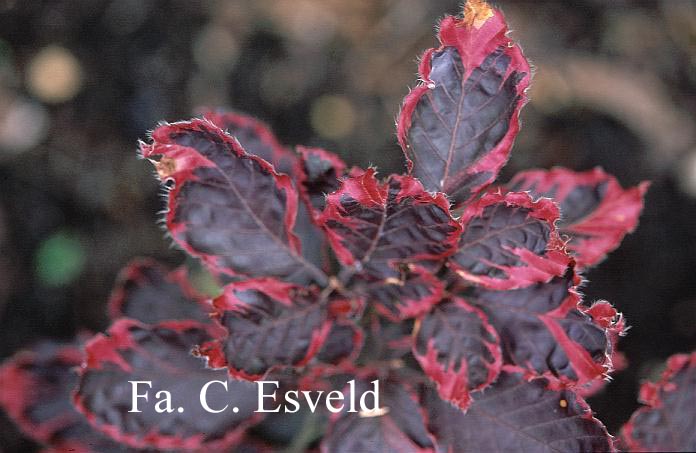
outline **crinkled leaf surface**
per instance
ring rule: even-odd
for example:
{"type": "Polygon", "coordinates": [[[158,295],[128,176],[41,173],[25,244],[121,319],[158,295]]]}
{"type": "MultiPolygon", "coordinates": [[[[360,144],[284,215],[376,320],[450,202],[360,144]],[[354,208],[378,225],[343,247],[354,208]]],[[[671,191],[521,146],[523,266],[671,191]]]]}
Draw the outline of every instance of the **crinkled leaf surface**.
{"type": "Polygon", "coordinates": [[[302,284],[314,281],[321,284],[326,283],[326,275],[302,257],[298,240],[293,231],[297,210],[298,195],[287,175],[277,174],[272,166],[264,160],[246,153],[236,140],[207,120],[194,120],[160,126],[152,133],[152,144],[141,144],[143,157],[160,159],[156,164],[159,176],[164,182],[173,181],[174,185],[168,196],[167,226],[174,240],[191,254],[200,258],[214,270],[232,275],[271,276],[302,284]]]}
{"type": "MultiPolygon", "coordinates": [[[[387,452],[400,453],[431,452],[433,447],[432,439],[426,429],[423,416],[414,396],[401,384],[395,381],[380,381],[380,408],[385,409],[376,413],[361,412],[358,405],[355,412],[350,412],[347,404],[342,412],[334,416],[328,431],[321,444],[321,452],[326,453],[387,452]]],[[[356,381],[356,395],[362,395],[365,390],[374,390],[370,379],[356,381]]],[[[367,407],[374,408],[374,398],[369,393],[365,399],[367,407]]],[[[343,392],[347,401],[347,393],[343,392]]]]}
{"type": "Polygon", "coordinates": [[[208,357],[210,366],[217,368],[227,367],[231,375],[248,380],[259,379],[272,369],[290,366],[303,366],[319,351],[331,328],[331,323],[328,319],[326,305],[321,304],[315,291],[271,279],[257,279],[226,285],[223,294],[213,302],[220,323],[228,333],[226,337],[202,347],[201,352],[208,357]]]}
{"type": "Polygon", "coordinates": [[[501,13],[480,1],[475,0],[467,2],[463,19],[446,16],[439,25],[440,48],[427,50],[421,60],[419,71],[422,82],[405,98],[397,125],[399,141],[406,155],[412,174],[420,179],[427,190],[446,192],[456,204],[467,201],[483,187],[491,183],[507,160],[515,137],[519,129],[518,115],[526,99],[525,91],[530,82],[530,67],[519,47],[507,35],[507,26],[501,13]]]}
{"type": "Polygon", "coordinates": [[[554,225],[559,215],[558,209],[550,199],[533,200],[527,193],[489,193],[466,207],[460,219],[463,229],[456,253],[449,259],[450,266],[466,281],[495,289],[510,289],[523,287],[538,282],[545,282],[556,276],[562,275],[571,261],[554,225]]]}
{"type": "MultiPolygon", "coordinates": [[[[302,185],[298,183],[302,176],[298,170],[300,161],[299,156],[281,144],[266,124],[250,116],[234,111],[217,109],[203,112],[204,117],[238,140],[246,152],[262,158],[273,165],[279,173],[284,173],[296,179],[297,187],[302,195],[302,185]]],[[[322,249],[323,241],[316,241],[321,234],[312,223],[315,214],[307,207],[300,204],[298,208],[296,223],[293,231],[301,241],[303,257],[312,263],[319,266],[322,264],[322,249]]]]}
{"type": "Polygon", "coordinates": [[[371,275],[383,276],[394,263],[416,262],[420,260],[436,260],[444,258],[453,252],[461,227],[451,216],[449,210],[449,203],[442,194],[431,194],[425,191],[419,182],[412,177],[392,175],[383,185],[377,180],[373,169],[369,169],[363,173],[344,179],[339,189],[328,196],[326,207],[320,220],[339,259],[346,265],[353,265],[371,275]]]}
{"type": "Polygon", "coordinates": [[[611,438],[602,424],[593,417],[589,407],[583,399],[568,389],[552,389],[546,379],[540,378],[528,382],[521,374],[503,371],[494,385],[486,390],[475,394],[474,400],[466,413],[444,401],[432,390],[427,390],[422,400],[428,416],[428,428],[437,441],[437,452],[455,452],[459,453],[476,452],[500,453],[513,451],[542,453],[561,452],[606,452],[614,450],[611,438]]]}
{"type": "Polygon", "coordinates": [[[109,313],[112,320],[122,317],[126,317],[140,321],[147,324],[155,324],[162,321],[171,320],[186,320],[190,319],[202,322],[208,322],[212,307],[203,295],[197,293],[188,280],[186,267],[182,267],[170,272],[155,261],[147,259],[141,259],[129,263],[119,274],[116,285],[111,294],[109,302],[109,313]]]}
{"type": "Polygon", "coordinates": [[[221,449],[237,442],[245,428],[257,418],[255,386],[251,383],[229,379],[226,372],[206,369],[205,361],[190,354],[192,348],[210,339],[208,328],[200,323],[179,321],[149,326],[124,318],[114,323],[105,335],[99,334],[86,344],[86,357],[74,403],[94,427],[120,442],[136,448],[156,448],[160,450],[201,448],[211,450],[221,449]],[[229,403],[231,408],[220,413],[208,413],[199,402],[199,393],[204,384],[212,380],[227,381],[228,391],[221,385],[210,385],[206,399],[213,408],[220,409],[229,403]],[[129,412],[132,408],[132,387],[129,381],[152,381],[152,388],[143,385],[139,386],[139,393],[148,390],[149,401],[139,400],[138,409],[142,412],[129,412]],[[160,389],[171,392],[173,413],[157,413],[155,403],[163,397],[155,397],[160,389]],[[232,410],[232,406],[239,407],[237,414],[232,410]],[[184,412],[178,412],[179,407],[184,408],[184,412]]]}
{"type": "Polygon", "coordinates": [[[32,439],[57,451],[93,452],[98,453],[105,451],[114,452],[126,451],[125,447],[119,445],[92,428],[82,414],[75,410],[71,401],[71,394],[78,382],[78,375],[75,369],[82,363],[83,354],[76,342],[67,344],[45,341],[36,344],[32,348],[19,352],[0,367],[0,405],[25,434],[32,439]]]}
{"type": "Polygon", "coordinates": [[[501,291],[472,287],[461,292],[460,296],[468,303],[482,310],[500,336],[504,362],[514,364],[533,374],[559,378],[563,381],[583,385],[603,376],[610,370],[609,354],[611,349],[608,334],[610,328],[585,313],[586,307],[581,305],[577,287],[581,280],[570,267],[564,276],[553,278],[549,283],[538,283],[529,287],[515,290],[501,291]]]}
{"type": "Polygon", "coordinates": [[[424,371],[435,383],[440,396],[463,410],[467,409],[471,401],[471,392],[484,389],[494,381],[500,372],[502,361],[498,335],[488,322],[482,311],[469,305],[461,299],[454,298],[443,301],[428,314],[415,323],[413,353],[424,371]]]}
{"type": "Polygon", "coordinates": [[[518,173],[507,186],[514,191],[528,191],[535,197],[546,197],[551,198],[560,205],[561,217],[558,224],[560,235],[569,238],[567,247],[571,251],[580,267],[588,267],[597,264],[610,252],[618,247],[625,235],[636,228],[643,205],[643,197],[649,185],[646,181],[635,187],[623,189],[615,178],[599,168],[583,172],[577,172],[562,168],[554,168],[550,170],[532,170],[518,173]]]}
{"type": "Polygon", "coordinates": [[[412,264],[397,266],[393,268],[385,268],[382,274],[377,279],[373,276],[364,276],[364,281],[359,283],[366,296],[368,304],[373,304],[380,313],[389,319],[396,322],[408,318],[417,317],[428,312],[432,306],[441,301],[444,291],[444,284],[429,270],[422,266],[412,264]]]}
{"type": "Polygon", "coordinates": [[[668,360],[666,369],[657,383],[646,383],[642,386],[639,399],[645,406],[637,410],[622,430],[621,442],[631,451],[696,451],[696,430],[694,426],[696,418],[696,351],[689,354],[680,354],[673,356],[668,360]]]}

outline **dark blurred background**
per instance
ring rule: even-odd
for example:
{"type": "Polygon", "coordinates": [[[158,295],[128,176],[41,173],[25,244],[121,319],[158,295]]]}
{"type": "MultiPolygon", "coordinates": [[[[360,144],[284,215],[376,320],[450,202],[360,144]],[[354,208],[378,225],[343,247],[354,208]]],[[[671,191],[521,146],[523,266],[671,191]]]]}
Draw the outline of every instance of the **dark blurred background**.
{"type": "MultiPolygon", "coordinates": [[[[0,0],[0,359],[39,337],[68,338],[81,328],[96,330],[105,327],[104,306],[118,269],[135,256],[148,255],[173,264],[184,261],[183,254],[171,247],[157,221],[162,202],[150,164],[136,158],[136,141],[161,120],[187,119],[198,106],[232,106],[267,121],[286,144],[323,145],[356,165],[378,164],[382,174],[403,169],[402,154],[395,141],[394,119],[403,96],[415,82],[416,57],[434,44],[433,27],[439,16],[460,11],[459,0],[175,0],[0,0]]],[[[696,9],[696,1],[579,0],[574,2],[501,0],[494,3],[501,7],[536,70],[529,106],[522,112],[523,128],[504,178],[523,168],[563,165],[580,171],[600,164],[627,186],[649,178],[653,183],[639,227],[609,259],[587,275],[586,296],[591,300],[608,299],[624,312],[632,329],[621,345],[631,363],[592,403],[599,418],[615,431],[633,411],[639,380],[655,375],[666,356],[696,347],[696,9]]],[[[0,414],[0,446],[11,452],[31,447],[0,414]]]]}

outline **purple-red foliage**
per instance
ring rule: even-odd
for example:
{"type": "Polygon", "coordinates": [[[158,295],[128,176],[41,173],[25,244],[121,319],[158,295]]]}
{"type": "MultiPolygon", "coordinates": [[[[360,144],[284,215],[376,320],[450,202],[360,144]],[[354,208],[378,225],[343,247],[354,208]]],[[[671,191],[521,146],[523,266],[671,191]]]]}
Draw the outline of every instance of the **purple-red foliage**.
{"type": "MultiPolygon", "coordinates": [[[[196,119],[158,126],[141,146],[141,156],[152,161],[167,192],[166,226],[174,242],[226,284],[217,298],[209,299],[194,290],[184,269],[170,271],[151,261],[136,261],[122,272],[108,306],[113,325],[87,342],[84,352],[73,345],[21,352],[0,369],[1,405],[29,436],[52,448],[100,449],[119,444],[125,449],[206,450],[243,446],[253,451],[268,451],[249,429],[263,421],[255,412],[251,380],[270,377],[283,381],[285,388],[345,390],[345,381],[355,378],[360,386],[377,379],[383,390],[385,410],[377,414],[334,413],[318,446],[322,451],[606,451],[615,449],[614,441],[582,398],[600,387],[621,357],[615,348],[626,322],[607,302],[585,304],[580,293],[581,271],[600,262],[637,224],[647,183],[626,190],[600,169],[580,173],[564,169],[526,171],[504,184],[493,185],[512,148],[531,77],[530,65],[511,37],[502,14],[481,0],[469,0],[461,17],[446,16],[439,24],[439,44],[422,55],[417,86],[405,97],[398,119],[397,136],[406,158],[406,174],[378,177],[376,169],[351,168],[326,149],[299,147],[296,153],[280,143],[263,123],[240,113],[211,110],[196,119]],[[221,414],[129,412],[128,380],[152,380],[188,401],[204,381],[228,380],[240,411],[221,414]],[[303,252],[302,243],[320,243],[322,258],[303,252]],[[41,404],[56,406],[52,414],[42,414],[41,404]],[[30,394],[40,384],[47,394],[30,394]]],[[[681,392],[694,396],[694,355],[673,357],[663,380],[640,393],[645,404],[623,430],[622,443],[632,448],[693,448],[693,429],[689,439],[668,438],[666,433],[682,428],[671,424],[666,413],[681,412],[681,392]]]]}

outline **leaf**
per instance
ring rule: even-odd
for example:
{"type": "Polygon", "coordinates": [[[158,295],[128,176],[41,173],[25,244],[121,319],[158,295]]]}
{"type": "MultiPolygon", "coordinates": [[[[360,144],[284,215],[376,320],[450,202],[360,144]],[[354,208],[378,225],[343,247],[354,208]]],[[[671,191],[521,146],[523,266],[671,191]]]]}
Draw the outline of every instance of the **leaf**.
{"type": "Polygon", "coordinates": [[[126,318],[113,323],[106,335],[99,334],[86,344],[86,360],[81,371],[80,383],[74,400],[76,406],[87,418],[92,425],[115,440],[135,448],[155,448],[159,450],[186,449],[201,449],[209,451],[220,451],[238,441],[246,427],[257,421],[255,384],[228,379],[226,372],[207,369],[204,361],[189,354],[193,347],[209,340],[209,333],[204,325],[194,322],[177,321],[150,326],[126,318]],[[228,390],[221,385],[210,385],[207,394],[209,405],[217,410],[229,403],[229,409],[219,413],[208,413],[199,402],[199,393],[204,385],[212,380],[227,381],[228,390]],[[139,400],[138,409],[142,412],[131,412],[133,388],[129,381],[151,381],[152,389],[142,384],[138,389],[139,394],[148,391],[150,401],[139,400]],[[156,403],[165,396],[156,393],[163,390],[171,392],[173,413],[155,411],[156,403]],[[238,412],[233,411],[233,406],[239,408],[238,412]],[[184,408],[184,412],[178,412],[179,407],[184,408]]]}
{"type": "Polygon", "coordinates": [[[384,317],[374,316],[370,321],[366,329],[367,336],[366,343],[372,347],[365,349],[366,357],[377,362],[388,363],[393,363],[407,359],[411,352],[413,344],[414,319],[406,319],[400,322],[394,322],[384,317]]]}
{"type": "Polygon", "coordinates": [[[215,271],[232,275],[257,276],[271,276],[301,284],[314,282],[324,285],[327,281],[326,275],[301,256],[299,242],[293,232],[297,208],[297,194],[288,175],[276,174],[272,166],[260,158],[247,154],[236,140],[206,120],[194,120],[160,126],[152,134],[153,144],[140,144],[143,156],[149,158],[159,157],[156,167],[162,182],[173,181],[175,185],[168,195],[167,228],[176,242],[192,255],[199,257],[215,271]]]}
{"type": "Polygon", "coordinates": [[[441,194],[431,194],[425,191],[419,182],[412,177],[393,175],[382,185],[376,180],[374,169],[370,169],[359,175],[354,175],[342,181],[339,189],[328,196],[326,207],[320,219],[335,252],[342,263],[381,277],[392,264],[417,262],[421,260],[440,260],[452,253],[460,232],[460,225],[450,216],[448,200],[441,194]]]}
{"type": "MultiPolygon", "coordinates": [[[[606,329],[609,343],[609,363],[610,365],[608,373],[613,373],[621,371],[628,367],[628,361],[624,353],[618,349],[618,345],[621,338],[626,335],[627,330],[625,319],[609,302],[600,300],[593,302],[591,306],[583,311],[593,319],[594,324],[606,329]]],[[[584,398],[588,398],[593,396],[600,392],[609,383],[609,379],[595,379],[584,386],[576,388],[575,391],[584,398]]]]}
{"type": "Polygon", "coordinates": [[[413,347],[413,353],[428,377],[436,383],[439,396],[466,411],[471,401],[471,393],[488,387],[497,377],[502,366],[501,351],[498,335],[488,322],[482,311],[469,305],[460,298],[452,298],[444,301],[434,308],[428,315],[417,321],[414,333],[415,341],[413,347]]]}
{"type": "Polygon", "coordinates": [[[323,232],[318,225],[318,219],[324,207],[326,194],[335,191],[339,186],[339,178],[344,176],[345,164],[334,154],[319,148],[313,148],[298,146],[297,150],[299,155],[294,172],[298,190],[302,201],[299,206],[297,235],[302,239],[303,251],[306,257],[308,250],[315,250],[319,259],[314,259],[313,262],[318,263],[325,269],[330,269],[331,265],[330,261],[331,255],[328,249],[328,244],[323,232]]]}
{"type": "Polygon", "coordinates": [[[554,225],[559,215],[558,209],[550,199],[540,199],[534,202],[527,193],[489,193],[466,207],[460,219],[463,229],[457,251],[450,259],[449,263],[459,276],[469,282],[500,290],[524,287],[534,283],[548,281],[555,276],[562,276],[571,261],[554,225]]]}
{"type": "Polygon", "coordinates": [[[637,410],[622,428],[621,439],[626,448],[633,451],[696,451],[696,430],[694,430],[696,391],[696,351],[689,354],[677,354],[668,359],[666,369],[657,383],[644,383],[640,390],[639,401],[645,405],[637,410]]]}
{"type": "Polygon", "coordinates": [[[173,271],[168,271],[161,265],[153,260],[145,259],[137,259],[128,264],[119,274],[116,285],[111,294],[108,305],[110,316],[112,320],[122,317],[126,317],[140,321],[147,324],[154,324],[168,320],[183,320],[190,319],[202,322],[207,322],[212,308],[203,295],[197,293],[188,280],[186,267],[181,267],[173,271]]]}
{"type": "Polygon", "coordinates": [[[297,156],[281,144],[267,125],[253,117],[234,111],[218,109],[216,110],[203,110],[202,116],[221,129],[238,140],[244,150],[271,163],[278,172],[292,176],[297,160],[297,156]]]}
{"type": "Polygon", "coordinates": [[[344,176],[347,165],[336,155],[323,149],[298,146],[297,150],[300,156],[296,172],[299,191],[303,200],[310,210],[314,219],[318,219],[324,209],[327,195],[340,188],[340,178],[344,176]]]}
{"type": "Polygon", "coordinates": [[[336,365],[344,361],[352,362],[356,359],[362,348],[364,335],[362,329],[353,322],[349,320],[341,320],[333,323],[327,337],[317,355],[317,359],[322,362],[336,365]]]}
{"type": "MultiPolygon", "coordinates": [[[[356,401],[356,412],[349,412],[350,407],[345,407],[342,412],[334,416],[328,431],[321,444],[321,453],[385,452],[390,453],[431,452],[433,447],[432,439],[426,429],[423,416],[415,398],[400,383],[390,380],[385,382],[379,381],[379,406],[382,411],[372,412],[361,411],[356,401]]],[[[364,391],[374,389],[370,379],[356,380],[355,395],[362,395],[364,391]]],[[[374,398],[369,393],[365,399],[367,408],[374,408],[374,398]]],[[[348,401],[348,391],[344,391],[345,400],[348,401]]]]}
{"type": "Polygon", "coordinates": [[[525,92],[530,82],[530,68],[520,48],[507,35],[508,29],[502,14],[481,1],[468,1],[463,19],[446,16],[439,24],[440,48],[427,50],[421,59],[419,73],[422,83],[411,91],[404,100],[397,124],[397,136],[406,156],[409,170],[421,180],[426,190],[446,192],[457,206],[469,200],[481,189],[491,183],[507,160],[515,137],[519,129],[518,115],[527,98],[525,92]]]}
{"type": "Polygon", "coordinates": [[[556,277],[547,283],[538,283],[523,289],[500,291],[472,287],[459,293],[464,300],[485,313],[490,323],[500,336],[504,363],[513,364],[533,375],[541,375],[553,379],[557,378],[566,383],[584,385],[603,377],[611,370],[609,332],[610,328],[585,313],[588,309],[579,303],[581,299],[577,289],[581,279],[570,267],[563,277],[556,277]]]}
{"type": "Polygon", "coordinates": [[[473,402],[466,413],[442,400],[435,391],[430,390],[425,393],[423,400],[428,416],[430,432],[435,436],[439,452],[530,452],[592,452],[615,451],[611,438],[602,423],[593,417],[590,408],[582,398],[568,389],[553,387],[546,379],[540,378],[529,381],[519,374],[503,371],[494,385],[483,392],[476,393],[473,402]]]}
{"type": "Polygon", "coordinates": [[[224,289],[224,293],[213,301],[220,323],[229,335],[201,348],[200,353],[208,357],[209,365],[215,368],[227,367],[232,376],[248,380],[257,380],[273,369],[291,366],[302,366],[308,363],[320,349],[332,326],[327,317],[326,306],[319,301],[317,293],[308,289],[271,279],[259,279],[229,284],[224,289]]]}
{"type": "Polygon", "coordinates": [[[0,369],[0,405],[27,437],[57,451],[100,452],[104,451],[115,452],[127,451],[92,428],[81,414],[75,410],[71,402],[71,393],[77,384],[78,378],[75,368],[81,364],[83,358],[82,353],[77,343],[59,343],[43,341],[26,350],[21,351],[5,361],[0,369]]]}
{"type": "Polygon", "coordinates": [[[417,265],[405,265],[387,269],[376,279],[371,276],[364,276],[366,281],[362,283],[362,290],[366,295],[368,303],[373,304],[379,313],[394,322],[398,322],[408,318],[418,317],[426,313],[437,303],[442,299],[444,292],[444,284],[425,267],[417,265]]]}
{"type": "Polygon", "coordinates": [[[234,453],[279,453],[283,451],[283,450],[274,447],[263,439],[258,438],[247,435],[247,437],[234,447],[234,453]]]}
{"type": "Polygon", "coordinates": [[[567,244],[580,268],[589,267],[597,264],[604,259],[605,255],[617,248],[625,236],[636,228],[643,205],[643,198],[650,184],[644,182],[635,187],[623,189],[615,178],[599,168],[583,172],[576,172],[562,168],[554,168],[550,170],[532,170],[518,173],[507,186],[514,191],[528,191],[535,197],[546,197],[554,199],[560,206],[561,217],[558,226],[561,236],[570,238],[567,244]]]}
{"type": "MultiPolygon", "coordinates": [[[[266,124],[250,116],[234,111],[219,110],[209,110],[202,112],[205,118],[238,140],[246,152],[260,157],[273,165],[279,173],[284,173],[299,180],[298,170],[300,157],[281,144],[266,124]]],[[[317,236],[321,234],[312,223],[312,219],[305,206],[299,204],[293,232],[301,241],[302,256],[315,265],[321,265],[322,241],[316,241],[317,236]]],[[[298,183],[298,189],[303,188],[298,183]]]]}

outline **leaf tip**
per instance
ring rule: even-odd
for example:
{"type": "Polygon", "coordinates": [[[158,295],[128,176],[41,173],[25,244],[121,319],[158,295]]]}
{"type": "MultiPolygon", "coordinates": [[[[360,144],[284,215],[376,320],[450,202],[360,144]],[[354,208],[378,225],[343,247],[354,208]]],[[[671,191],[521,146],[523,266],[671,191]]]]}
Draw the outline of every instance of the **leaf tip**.
{"type": "Polygon", "coordinates": [[[494,11],[485,0],[468,0],[464,6],[464,15],[461,23],[468,27],[472,27],[479,29],[485,24],[487,20],[494,16],[494,11]]]}
{"type": "Polygon", "coordinates": [[[155,168],[160,179],[164,180],[168,179],[171,175],[175,173],[176,169],[176,163],[175,159],[163,156],[159,161],[153,161],[155,168]]]}

